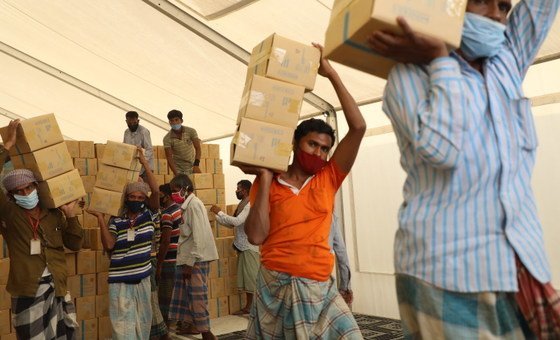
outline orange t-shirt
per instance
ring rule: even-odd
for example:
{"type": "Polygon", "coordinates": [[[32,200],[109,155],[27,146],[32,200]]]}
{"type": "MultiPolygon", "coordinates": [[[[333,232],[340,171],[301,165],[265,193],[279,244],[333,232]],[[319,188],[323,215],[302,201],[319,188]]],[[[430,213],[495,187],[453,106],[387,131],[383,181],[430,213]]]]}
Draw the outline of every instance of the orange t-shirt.
{"type": "MultiPolygon", "coordinates": [[[[334,257],[331,253],[328,241],[330,231],[335,195],[346,176],[338,167],[334,161],[330,161],[300,190],[299,194],[294,194],[290,188],[278,182],[277,176],[272,181],[270,191],[270,226],[269,233],[261,248],[261,262],[267,269],[287,273],[294,276],[307,278],[319,281],[327,281],[334,266],[334,257]]],[[[258,178],[251,189],[250,199],[252,206],[255,200],[259,182],[258,178]]]]}

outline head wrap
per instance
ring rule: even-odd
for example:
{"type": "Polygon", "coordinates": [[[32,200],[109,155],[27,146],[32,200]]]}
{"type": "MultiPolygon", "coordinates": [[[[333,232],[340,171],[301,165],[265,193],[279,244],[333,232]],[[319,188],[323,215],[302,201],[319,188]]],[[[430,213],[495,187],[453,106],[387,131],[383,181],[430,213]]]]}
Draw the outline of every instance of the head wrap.
{"type": "Polygon", "coordinates": [[[141,192],[148,196],[149,188],[147,184],[143,182],[132,182],[134,183],[129,183],[126,188],[126,195],[127,195],[133,192],[141,192]]]}
{"type": "Polygon", "coordinates": [[[7,191],[11,191],[17,188],[37,181],[31,170],[25,169],[16,169],[11,171],[7,174],[3,180],[3,185],[7,191]]]}

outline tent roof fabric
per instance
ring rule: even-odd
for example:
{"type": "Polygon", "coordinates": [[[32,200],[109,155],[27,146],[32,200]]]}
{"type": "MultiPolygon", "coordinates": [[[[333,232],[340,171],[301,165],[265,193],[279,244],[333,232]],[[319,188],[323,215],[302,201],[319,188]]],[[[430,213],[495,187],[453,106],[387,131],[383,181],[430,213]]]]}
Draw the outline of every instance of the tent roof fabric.
{"type": "MultiPolygon", "coordinates": [[[[153,143],[158,145],[167,131],[166,115],[169,110],[178,109],[183,112],[186,125],[196,128],[202,140],[227,135],[233,132],[245,79],[246,65],[224,52],[213,44],[156,10],[145,1],[130,0],[112,1],[63,1],[5,0],[0,2],[0,52],[1,73],[0,79],[0,125],[5,125],[13,115],[25,118],[54,111],[65,135],[78,140],[121,140],[125,127],[124,114],[129,107],[145,113],[140,122],[151,130],[153,143]],[[70,77],[72,81],[50,74],[37,65],[45,65],[70,77]],[[17,58],[9,51],[16,51],[29,59],[17,58]],[[88,86],[91,91],[85,91],[83,86],[88,86]]],[[[162,1],[173,4],[247,51],[274,32],[301,42],[323,42],[333,0],[259,0],[228,14],[209,21],[201,17],[179,0],[162,1]]],[[[384,80],[340,65],[335,65],[348,88],[358,102],[366,102],[381,97],[384,80]]],[[[551,33],[540,52],[539,57],[557,56],[560,52],[560,24],[557,20],[551,33]]],[[[340,103],[327,80],[319,77],[313,93],[336,107],[340,103]]],[[[306,103],[302,108],[302,116],[317,113],[318,109],[306,103]]]]}

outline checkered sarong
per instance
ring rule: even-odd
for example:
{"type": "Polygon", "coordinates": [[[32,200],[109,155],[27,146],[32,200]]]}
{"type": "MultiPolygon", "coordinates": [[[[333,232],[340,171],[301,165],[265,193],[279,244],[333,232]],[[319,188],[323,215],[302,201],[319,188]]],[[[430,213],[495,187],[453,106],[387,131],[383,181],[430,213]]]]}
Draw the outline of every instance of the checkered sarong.
{"type": "Polygon", "coordinates": [[[209,271],[209,262],[197,262],[194,266],[190,280],[184,280],[182,273],[182,265],[176,266],[176,277],[168,316],[170,320],[175,320],[194,325],[197,330],[202,333],[209,331],[210,327],[208,308],[208,295],[207,278],[209,271]]]}
{"type": "Polygon", "coordinates": [[[550,283],[542,284],[533,278],[519,259],[516,256],[517,275],[519,286],[519,291],[516,295],[516,300],[521,312],[534,334],[536,334],[540,340],[549,339],[551,340],[560,339],[560,297],[550,283]]]}
{"type": "Polygon", "coordinates": [[[52,276],[41,278],[37,292],[35,297],[12,297],[12,301],[13,323],[18,339],[34,340],[53,339],[75,339],[75,330],[78,326],[76,319],[75,309],[69,294],[64,297],[56,297],[52,276]]]}
{"type": "Polygon", "coordinates": [[[397,294],[405,339],[515,339],[534,339],[526,323],[520,315],[513,293],[496,292],[463,293],[444,290],[419,279],[407,275],[397,274],[396,278],[397,294]]]}
{"type": "Polygon", "coordinates": [[[175,281],[175,277],[176,267],[175,263],[163,262],[162,266],[160,279],[158,283],[158,298],[160,310],[164,319],[167,323],[168,318],[169,308],[171,301],[175,281]]]}
{"type": "Polygon", "coordinates": [[[290,276],[291,275],[268,270],[261,265],[257,278],[257,289],[250,316],[246,339],[363,339],[361,332],[350,310],[338,291],[332,277],[327,282],[321,282],[309,279],[290,276]]]}
{"type": "MultiPolygon", "coordinates": [[[[168,329],[159,307],[158,294],[158,288],[155,276],[156,274],[154,269],[150,275],[151,293],[151,297],[150,297],[152,313],[152,322],[150,332],[150,338],[158,337],[158,338],[168,333],[168,329]]],[[[156,260],[154,257],[152,260],[152,268],[156,268],[156,260]]]]}

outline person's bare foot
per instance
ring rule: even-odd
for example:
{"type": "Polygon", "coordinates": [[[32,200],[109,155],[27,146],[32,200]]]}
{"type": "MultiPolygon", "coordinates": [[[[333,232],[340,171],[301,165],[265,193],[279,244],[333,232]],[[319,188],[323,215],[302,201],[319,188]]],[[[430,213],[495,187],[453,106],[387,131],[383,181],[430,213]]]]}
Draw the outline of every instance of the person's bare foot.
{"type": "Polygon", "coordinates": [[[250,310],[246,307],[242,309],[241,309],[238,311],[232,313],[232,315],[242,315],[249,314],[250,312],[250,310]]]}
{"type": "Polygon", "coordinates": [[[217,340],[217,337],[210,331],[202,333],[202,339],[205,340],[217,340]]]}

